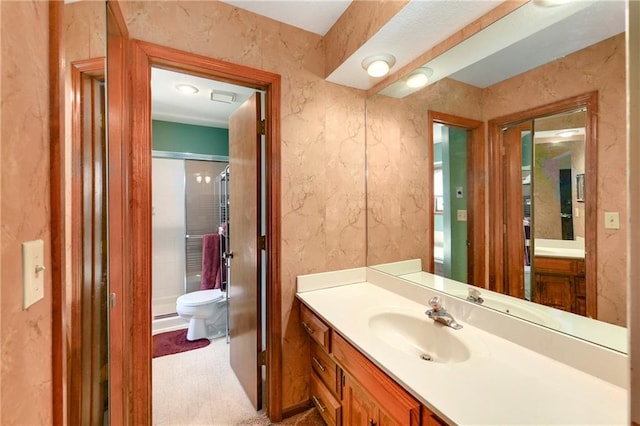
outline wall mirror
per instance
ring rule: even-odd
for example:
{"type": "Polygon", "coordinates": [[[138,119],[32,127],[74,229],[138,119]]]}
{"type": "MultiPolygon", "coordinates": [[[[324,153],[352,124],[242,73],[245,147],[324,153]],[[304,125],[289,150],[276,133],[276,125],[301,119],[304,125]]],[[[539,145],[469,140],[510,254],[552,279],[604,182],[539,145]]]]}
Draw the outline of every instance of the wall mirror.
{"type": "Polygon", "coordinates": [[[484,56],[456,46],[421,66],[431,68],[432,80],[425,88],[408,90],[402,77],[367,99],[367,265],[460,297],[469,298],[469,288],[480,288],[486,306],[626,353],[626,292],[624,278],[626,231],[604,228],[605,211],[626,215],[625,183],[625,67],[624,2],[595,2],[557,6],[550,11],[531,1],[470,37],[501,44],[484,56]],[[540,27],[508,43],[509,34],[481,35],[518,13],[535,21],[538,13],[552,13],[558,17],[553,23],[540,21],[540,27]],[[453,151],[449,151],[449,166],[439,143],[447,140],[450,148],[464,135],[465,174],[450,175],[453,151]],[[570,262],[562,277],[549,277],[565,258],[553,252],[561,249],[583,261],[570,262]],[[504,150],[502,135],[512,135],[518,143],[516,151],[504,150]],[[513,192],[506,196],[502,172],[514,178],[513,192]],[[511,242],[518,259],[509,259],[505,241],[511,242]],[[463,238],[450,234],[457,225],[465,225],[463,238]],[[546,274],[544,290],[532,283],[546,274]],[[572,131],[562,142],[554,140],[560,133],[572,131]],[[508,211],[513,218],[508,224],[502,219],[508,211]],[[471,137],[472,128],[481,133],[479,138],[471,137]],[[512,263],[516,276],[508,281],[512,263]],[[508,225],[518,229],[518,233],[509,232],[508,225]],[[453,65],[459,56],[463,57],[457,67],[453,65]],[[540,51],[551,54],[542,60],[540,51]],[[592,225],[582,222],[592,216],[592,225]],[[564,292],[567,281],[572,290],[564,292]]]}

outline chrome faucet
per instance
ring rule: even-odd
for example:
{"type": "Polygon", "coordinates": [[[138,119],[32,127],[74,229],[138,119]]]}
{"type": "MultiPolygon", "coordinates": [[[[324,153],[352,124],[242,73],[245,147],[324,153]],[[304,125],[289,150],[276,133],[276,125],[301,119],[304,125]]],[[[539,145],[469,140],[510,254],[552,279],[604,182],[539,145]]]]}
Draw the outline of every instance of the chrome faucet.
{"type": "Polygon", "coordinates": [[[469,286],[468,291],[468,295],[466,299],[467,300],[477,304],[482,304],[484,301],[479,290],[475,288],[469,286]]]}
{"type": "Polygon", "coordinates": [[[462,325],[458,324],[455,320],[446,310],[443,306],[441,302],[439,297],[435,296],[430,299],[429,302],[431,309],[427,310],[425,313],[428,317],[447,326],[457,330],[462,328],[462,325]]]}

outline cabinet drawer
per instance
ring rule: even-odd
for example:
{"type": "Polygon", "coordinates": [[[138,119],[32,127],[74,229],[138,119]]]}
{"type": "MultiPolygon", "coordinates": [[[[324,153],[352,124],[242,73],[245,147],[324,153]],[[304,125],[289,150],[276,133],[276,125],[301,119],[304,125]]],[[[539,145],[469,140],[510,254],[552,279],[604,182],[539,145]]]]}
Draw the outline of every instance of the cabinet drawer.
{"type": "Polygon", "coordinates": [[[319,344],[312,342],[311,347],[311,364],[313,370],[335,397],[340,397],[339,392],[340,388],[339,384],[340,376],[338,373],[338,368],[335,362],[319,344]]]}
{"type": "Polygon", "coordinates": [[[301,320],[303,329],[320,345],[323,346],[329,354],[331,350],[330,345],[330,328],[308,308],[303,304],[301,304],[301,320]]]}
{"type": "Polygon", "coordinates": [[[329,426],[341,424],[341,406],[339,402],[324,385],[321,379],[317,376],[315,372],[311,372],[310,395],[312,401],[318,410],[322,418],[329,426]]]}
{"type": "Polygon", "coordinates": [[[584,260],[579,259],[546,257],[542,256],[535,256],[535,271],[542,273],[552,273],[556,274],[584,276],[585,272],[584,260]]]}

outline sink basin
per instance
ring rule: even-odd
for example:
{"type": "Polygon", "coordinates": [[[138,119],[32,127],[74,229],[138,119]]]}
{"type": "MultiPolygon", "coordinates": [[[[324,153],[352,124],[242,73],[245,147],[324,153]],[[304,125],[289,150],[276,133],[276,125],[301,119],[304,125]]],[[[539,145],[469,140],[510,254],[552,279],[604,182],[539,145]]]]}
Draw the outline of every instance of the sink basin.
{"type": "MultiPolygon", "coordinates": [[[[549,314],[546,307],[538,305],[528,301],[510,298],[506,296],[498,295],[503,297],[497,297],[490,293],[482,291],[481,295],[483,302],[480,306],[492,309],[525,320],[549,327],[555,327],[560,325],[556,318],[549,314]]],[[[467,292],[460,290],[456,291],[449,289],[449,293],[463,299],[467,298],[467,292]]]]}
{"type": "Polygon", "coordinates": [[[419,357],[427,361],[438,363],[453,363],[462,362],[470,358],[470,352],[467,346],[454,334],[460,332],[435,322],[425,316],[423,317],[412,313],[400,312],[382,312],[371,316],[369,320],[369,327],[380,340],[389,346],[411,356],[419,357]]]}

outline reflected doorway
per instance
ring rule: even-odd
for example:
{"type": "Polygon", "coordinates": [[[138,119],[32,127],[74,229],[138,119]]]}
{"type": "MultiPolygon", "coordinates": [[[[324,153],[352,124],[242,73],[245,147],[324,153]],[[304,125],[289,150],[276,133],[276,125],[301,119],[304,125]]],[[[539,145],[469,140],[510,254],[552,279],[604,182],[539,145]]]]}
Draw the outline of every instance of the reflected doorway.
{"type": "Polygon", "coordinates": [[[429,165],[429,172],[433,182],[433,196],[430,201],[431,207],[429,246],[432,251],[427,271],[462,282],[484,287],[486,283],[485,211],[485,203],[483,183],[485,150],[482,122],[429,110],[428,117],[430,141],[432,160],[429,165]]]}
{"type": "Polygon", "coordinates": [[[467,179],[467,131],[462,129],[438,123],[433,125],[434,141],[434,175],[433,173],[435,203],[434,216],[434,273],[461,282],[469,282],[468,275],[468,255],[467,250],[469,243],[467,221],[468,210],[467,205],[468,184],[467,179]]]}

